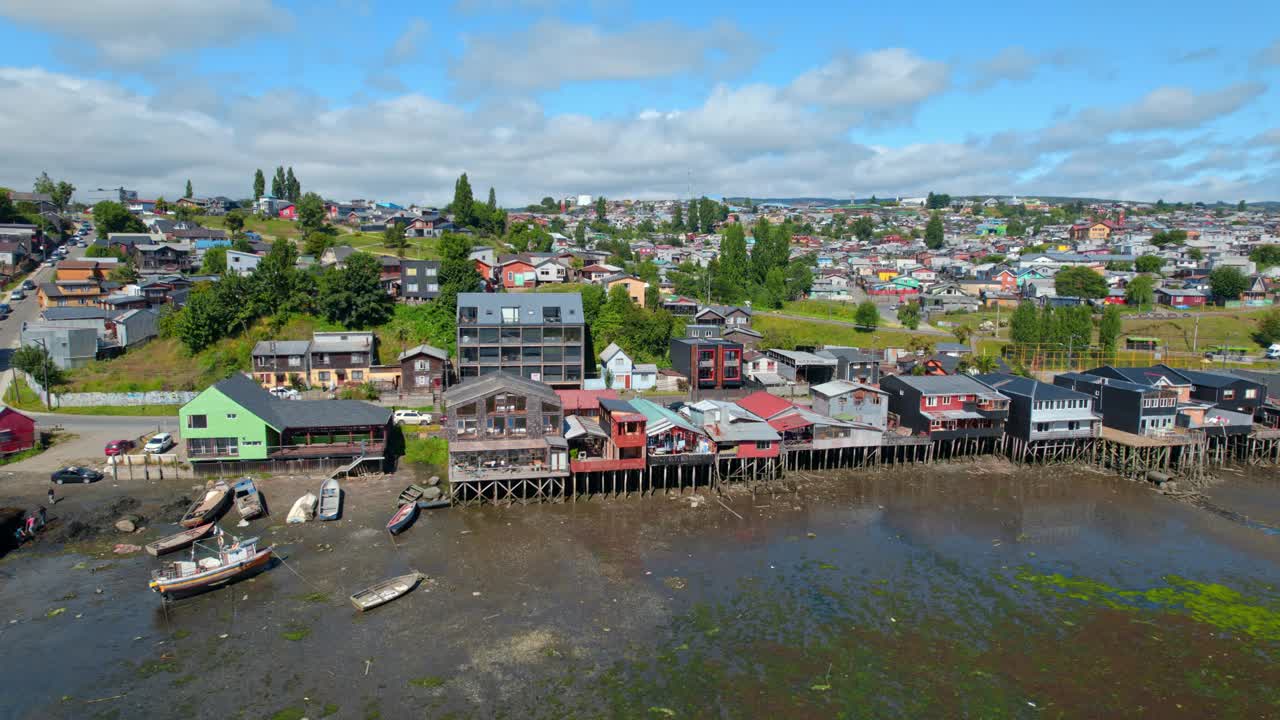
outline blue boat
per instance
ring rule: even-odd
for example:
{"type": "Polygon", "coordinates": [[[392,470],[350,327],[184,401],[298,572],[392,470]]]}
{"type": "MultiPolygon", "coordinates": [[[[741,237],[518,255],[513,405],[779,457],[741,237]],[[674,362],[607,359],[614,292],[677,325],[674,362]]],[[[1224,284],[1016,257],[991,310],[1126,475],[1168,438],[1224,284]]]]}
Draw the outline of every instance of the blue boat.
{"type": "Polygon", "coordinates": [[[328,478],[321,486],[318,517],[323,521],[335,520],[339,517],[341,506],[341,491],[339,483],[335,478],[328,478]]]}
{"type": "Polygon", "coordinates": [[[387,524],[387,530],[393,535],[398,534],[410,526],[417,517],[418,509],[416,503],[406,503],[397,510],[387,524]]]}

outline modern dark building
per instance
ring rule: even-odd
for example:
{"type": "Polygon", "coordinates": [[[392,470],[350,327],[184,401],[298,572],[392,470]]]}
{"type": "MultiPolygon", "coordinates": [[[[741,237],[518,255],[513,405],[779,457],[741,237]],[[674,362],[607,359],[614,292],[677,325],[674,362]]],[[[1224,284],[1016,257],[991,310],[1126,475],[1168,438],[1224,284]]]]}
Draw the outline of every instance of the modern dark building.
{"type": "Polygon", "coordinates": [[[741,344],[718,338],[699,338],[688,337],[670,339],[670,354],[673,368],[689,379],[690,386],[700,388],[740,388],[743,383],[743,348],[741,344]]]}
{"type": "Polygon", "coordinates": [[[438,277],[440,265],[439,261],[401,259],[400,264],[399,298],[408,303],[414,304],[434,300],[439,294],[439,281],[438,277]]]}
{"type": "Polygon", "coordinates": [[[1098,437],[1101,427],[1101,417],[1093,411],[1093,399],[1090,395],[1067,388],[1012,374],[994,373],[976,376],[977,380],[1010,399],[1010,410],[1004,433],[1026,441],[1069,439],[1098,437]]]}
{"type": "Polygon", "coordinates": [[[457,318],[458,376],[461,381],[501,371],[560,388],[579,388],[582,383],[584,323],[581,295],[576,293],[463,293],[458,296],[457,318]]]}
{"type": "Polygon", "coordinates": [[[1217,408],[1254,416],[1265,405],[1267,394],[1267,384],[1236,374],[1191,370],[1170,370],[1184,378],[1192,385],[1191,399],[1210,404],[1217,408]]]}
{"type": "Polygon", "coordinates": [[[1009,414],[1009,399],[973,378],[965,375],[952,376],[889,376],[882,378],[881,387],[888,395],[889,411],[898,416],[899,426],[911,429],[915,434],[926,435],[935,440],[1001,437],[1009,414]]]}
{"type": "Polygon", "coordinates": [[[877,385],[880,381],[880,368],[883,360],[880,352],[875,350],[863,350],[852,347],[827,345],[815,353],[821,356],[833,357],[838,361],[835,379],[870,385],[877,385]]]}
{"type": "Polygon", "coordinates": [[[1138,435],[1149,435],[1169,431],[1176,426],[1178,399],[1178,390],[1136,383],[1088,373],[1070,373],[1058,374],[1054,379],[1054,385],[1089,394],[1094,400],[1094,407],[1103,417],[1103,426],[1138,435]]]}

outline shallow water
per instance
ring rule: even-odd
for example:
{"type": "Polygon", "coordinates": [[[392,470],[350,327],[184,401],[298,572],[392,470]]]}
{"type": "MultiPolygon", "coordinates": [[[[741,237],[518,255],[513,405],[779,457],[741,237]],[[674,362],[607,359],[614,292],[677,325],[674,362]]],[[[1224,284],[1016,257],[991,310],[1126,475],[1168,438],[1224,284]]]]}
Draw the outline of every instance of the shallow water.
{"type": "MultiPolygon", "coordinates": [[[[0,641],[6,649],[0,717],[31,717],[461,717],[1212,717],[1280,715],[1280,539],[1109,476],[1071,469],[1017,470],[994,463],[847,473],[805,483],[799,494],[739,494],[726,501],[742,520],[710,500],[696,507],[676,496],[526,507],[456,510],[426,515],[393,543],[380,529],[387,507],[363,508],[356,496],[343,522],[285,527],[255,522],[254,532],[281,545],[285,563],[251,580],[163,609],[144,583],[153,558],[97,559],[71,554],[13,554],[0,565],[0,641]],[[433,580],[410,596],[361,617],[346,603],[349,592],[413,567],[433,580]],[[14,650],[33,652],[17,664],[14,650]]],[[[1272,508],[1280,499],[1274,470],[1229,478],[1214,500],[1272,508]]]]}

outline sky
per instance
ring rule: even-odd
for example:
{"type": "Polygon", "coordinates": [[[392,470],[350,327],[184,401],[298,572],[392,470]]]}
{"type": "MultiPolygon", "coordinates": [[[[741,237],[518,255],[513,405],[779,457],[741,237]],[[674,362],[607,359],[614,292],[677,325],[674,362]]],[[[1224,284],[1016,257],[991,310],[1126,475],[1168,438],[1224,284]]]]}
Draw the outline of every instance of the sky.
{"type": "Polygon", "coordinates": [[[968,8],[929,0],[897,5],[843,2],[767,4],[607,0],[449,0],[437,3],[384,0],[0,0],[0,185],[26,190],[41,171],[78,185],[77,200],[92,202],[108,196],[96,189],[124,186],[148,196],[180,197],[189,178],[197,195],[251,196],[254,169],[292,166],[304,189],[338,201],[357,198],[444,205],[462,171],[482,198],[492,186],[504,207],[585,193],[613,198],[921,196],[929,192],[1101,197],[1145,201],[1280,201],[1280,3],[1226,0],[1207,5],[1173,0],[1152,13],[1141,3],[1081,2],[1031,6],[999,0],[968,8]]]}

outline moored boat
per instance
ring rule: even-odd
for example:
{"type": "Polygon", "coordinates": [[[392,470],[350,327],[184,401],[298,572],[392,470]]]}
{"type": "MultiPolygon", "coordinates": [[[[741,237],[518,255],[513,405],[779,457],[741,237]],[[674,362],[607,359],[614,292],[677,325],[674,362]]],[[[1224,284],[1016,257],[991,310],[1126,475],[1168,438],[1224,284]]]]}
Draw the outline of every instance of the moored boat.
{"type": "Polygon", "coordinates": [[[412,591],[426,576],[418,571],[409,574],[393,578],[374,585],[351,595],[351,601],[356,608],[363,612],[377,607],[392,601],[412,591]]]}
{"type": "Polygon", "coordinates": [[[207,490],[204,496],[191,505],[179,523],[182,527],[191,528],[217,521],[229,506],[231,495],[231,487],[223,481],[218,481],[211,489],[207,490]]]}
{"type": "Polygon", "coordinates": [[[274,551],[274,545],[261,550],[257,546],[257,538],[236,540],[229,545],[218,535],[218,544],[207,547],[198,541],[194,544],[190,560],[168,562],[160,569],[153,572],[149,587],[167,599],[197,593],[229,583],[265,568],[270,561],[274,551]],[[195,554],[198,547],[210,554],[198,559],[195,554]]]}
{"type": "Polygon", "coordinates": [[[410,503],[415,503],[422,499],[425,494],[425,487],[416,483],[411,484],[402,491],[397,499],[397,506],[401,506],[410,503]]]}
{"type": "Polygon", "coordinates": [[[186,548],[195,542],[208,536],[217,526],[213,523],[208,523],[166,537],[146,545],[144,550],[153,556],[158,556],[186,548]]]}
{"type": "Polygon", "coordinates": [[[387,529],[392,535],[398,534],[411,525],[416,518],[418,510],[416,503],[410,502],[400,507],[388,522],[387,529]]]}
{"type": "Polygon", "coordinates": [[[340,514],[341,504],[341,490],[338,480],[334,478],[329,478],[322,483],[320,496],[318,518],[323,521],[336,520],[340,514]]]}
{"type": "Polygon", "coordinates": [[[243,519],[248,520],[263,514],[263,507],[261,495],[252,479],[246,477],[236,482],[234,486],[234,497],[237,510],[243,519]]]}
{"type": "Polygon", "coordinates": [[[295,502],[287,516],[287,523],[292,524],[298,524],[307,522],[314,516],[317,505],[317,499],[315,495],[308,492],[301,497],[295,502]]]}

